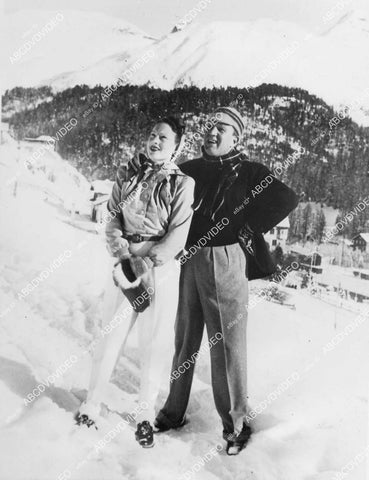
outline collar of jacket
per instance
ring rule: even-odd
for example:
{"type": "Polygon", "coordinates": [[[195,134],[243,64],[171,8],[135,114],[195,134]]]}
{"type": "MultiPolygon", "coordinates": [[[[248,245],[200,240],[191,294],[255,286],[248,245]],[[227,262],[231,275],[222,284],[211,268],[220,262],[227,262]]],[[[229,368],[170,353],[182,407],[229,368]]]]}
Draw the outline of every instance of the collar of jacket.
{"type": "Polygon", "coordinates": [[[245,154],[235,149],[233,149],[225,155],[221,156],[212,156],[206,153],[206,152],[203,146],[202,149],[202,156],[205,161],[209,163],[218,164],[216,165],[222,166],[226,165],[235,161],[240,161],[245,159],[245,154]]]}
{"type": "Polygon", "coordinates": [[[132,158],[127,164],[133,169],[135,173],[144,172],[151,168],[154,171],[158,172],[160,171],[169,175],[171,174],[184,175],[184,174],[174,162],[170,161],[165,162],[160,164],[156,164],[150,161],[150,159],[146,157],[143,153],[139,153],[139,154],[132,158]]]}

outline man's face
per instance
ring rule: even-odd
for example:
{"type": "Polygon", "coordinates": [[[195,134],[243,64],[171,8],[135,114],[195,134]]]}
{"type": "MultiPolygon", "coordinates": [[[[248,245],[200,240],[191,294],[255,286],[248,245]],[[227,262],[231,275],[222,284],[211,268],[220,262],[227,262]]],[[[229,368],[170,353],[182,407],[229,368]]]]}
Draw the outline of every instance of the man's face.
{"type": "Polygon", "coordinates": [[[153,128],[148,139],[146,147],[147,153],[152,162],[157,163],[161,163],[170,160],[175,150],[178,143],[175,132],[171,128],[168,124],[164,123],[158,123],[153,128]]]}
{"type": "Polygon", "coordinates": [[[207,154],[213,156],[220,156],[225,155],[231,151],[236,145],[238,140],[233,127],[230,125],[225,124],[221,122],[217,122],[212,128],[205,133],[204,140],[204,147],[207,154]]]}

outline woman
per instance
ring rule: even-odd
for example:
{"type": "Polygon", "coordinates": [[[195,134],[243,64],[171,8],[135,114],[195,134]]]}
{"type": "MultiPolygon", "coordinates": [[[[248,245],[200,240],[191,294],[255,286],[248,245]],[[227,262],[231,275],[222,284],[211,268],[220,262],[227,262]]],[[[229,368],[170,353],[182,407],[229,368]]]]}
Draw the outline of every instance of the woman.
{"type": "Polygon", "coordinates": [[[96,349],[87,399],[76,417],[78,423],[94,424],[94,418],[99,413],[102,394],[109,380],[120,351],[129,332],[129,320],[113,323],[111,319],[130,309],[129,300],[133,306],[131,326],[137,317],[140,355],[140,381],[139,404],[147,406],[138,416],[136,439],[142,447],[154,446],[152,424],[155,418],[154,408],[160,385],[160,380],[166,361],[165,354],[173,345],[172,332],[178,304],[179,266],[176,258],[183,248],[186,241],[192,215],[194,180],[182,173],[174,162],[184,144],[184,125],[174,117],[160,119],[154,126],[146,143],[146,156],[142,155],[119,168],[108,206],[111,218],[106,227],[107,244],[114,261],[113,280],[110,275],[104,301],[103,330],[109,323],[116,326],[100,340],[96,349]],[[137,280],[133,285],[138,285],[137,291],[129,287],[132,273],[137,280]],[[121,286],[128,297],[123,297],[117,285],[121,286]]]}

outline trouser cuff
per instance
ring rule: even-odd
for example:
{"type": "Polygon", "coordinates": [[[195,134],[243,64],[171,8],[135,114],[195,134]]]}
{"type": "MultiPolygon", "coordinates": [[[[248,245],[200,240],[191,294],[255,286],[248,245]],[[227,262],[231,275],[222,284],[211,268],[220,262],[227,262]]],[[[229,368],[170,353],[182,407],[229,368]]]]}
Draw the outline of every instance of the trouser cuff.
{"type": "Polygon", "coordinates": [[[179,427],[183,425],[182,424],[183,418],[182,420],[178,422],[174,422],[169,419],[163,412],[164,411],[159,411],[156,417],[156,420],[161,423],[167,427],[171,429],[174,429],[179,427]]]}

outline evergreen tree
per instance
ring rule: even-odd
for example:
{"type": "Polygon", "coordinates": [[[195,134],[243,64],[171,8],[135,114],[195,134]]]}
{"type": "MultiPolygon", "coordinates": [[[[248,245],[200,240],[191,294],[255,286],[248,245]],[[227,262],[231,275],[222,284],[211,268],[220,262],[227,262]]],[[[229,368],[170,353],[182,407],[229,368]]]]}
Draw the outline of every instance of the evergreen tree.
{"type": "Polygon", "coordinates": [[[303,209],[301,213],[301,226],[300,228],[302,240],[305,242],[307,238],[311,231],[312,221],[312,208],[310,202],[306,202],[308,203],[303,207],[303,209]]]}
{"type": "MultiPolygon", "coordinates": [[[[263,163],[272,169],[283,166],[279,178],[287,183],[299,193],[305,192],[304,199],[328,204],[346,213],[362,198],[368,196],[368,179],[369,131],[357,125],[348,118],[341,121],[331,135],[324,134],[335,112],[321,100],[303,90],[271,84],[264,84],[249,90],[231,87],[225,88],[200,89],[193,86],[164,91],[146,86],[120,86],[108,98],[101,86],[92,88],[82,85],[53,94],[49,87],[28,89],[18,88],[6,92],[3,98],[3,111],[15,133],[15,138],[34,137],[43,134],[54,136],[73,117],[79,122],[68,134],[58,139],[57,151],[90,178],[114,178],[117,166],[131,157],[134,152],[142,148],[150,128],[157,119],[166,114],[178,114],[184,118],[187,128],[187,139],[191,140],[198,127],[217,106],[235,104],[247,121],[245,135],[241,142],[250,160],[263,163]],[[307,150],[287,167],[286,158],[295,152],[300,144],[307,150]]],[[[291,217],[290,237],[305,239],[312,232],[319,242],[320,235],[319,217],[309,224],[301,214],[291,217]]],[[[369,208],[356,217],[348,229],[350,236],[354,231],[363,230],[369,219],[369,208]]],[[[192,141],[190,153],[193,157],[200,155],[201,139],[192,141]]]]}
{"type": "Polygon", "coordinates": [[[321,243],[323,236],[326,224],[326,221],[323,209],[319,208],[315,213],[312,226],[312,236],[316,242],[321,243]]]}
{"type": "Polygon", "coordinates": [[[280,245],[277,245],[275,249],[272,253],[273,258],[276,264],[282,266],[283,262],[284,255],[283,254],[283,250],[280,245]]]}

